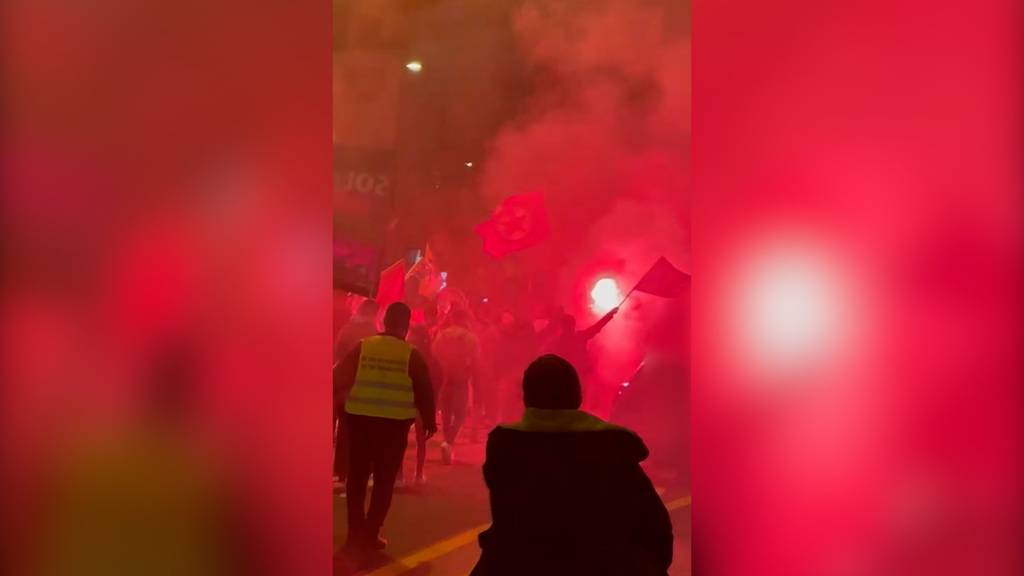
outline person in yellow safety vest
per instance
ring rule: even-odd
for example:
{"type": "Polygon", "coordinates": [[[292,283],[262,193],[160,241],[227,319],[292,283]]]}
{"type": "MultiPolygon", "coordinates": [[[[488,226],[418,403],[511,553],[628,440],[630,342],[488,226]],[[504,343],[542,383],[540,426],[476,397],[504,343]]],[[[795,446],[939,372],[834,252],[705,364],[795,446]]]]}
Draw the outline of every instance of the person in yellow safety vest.
{"type": "MultiPolygon", "coordinates": [[[[340,331],[335,340],[335,360],[338,365],[348,352],[357,345],[365,338],[373,335],[378,332],[376,319],[378,315],[379,307],[378,303],[371,298],[361,303],[355,315],[340,331]]],[[[338,408],[339,402],[335,402],[334,418],[335,436],[334,471],[335,481],[334,486],[336,491],[344,491],[347,478],[348,457],[347,453],[349,440],[345,435],[342,422],[343,414],[338,408]]]]}
{"type": "Polygon", "coordinates": [[[383,333],[363,339],[343,360],[336,374],[337,397],[341,401],[345,416],[346,431],[350,438],[347,494],[348,548],[383,549],[388,542],[380,536],[380,530],[391,503],[394,485],[406,449],[409,430],[418,413],[422,419],[427,437],[433,436],[437,429],[433,392],[427,364],[420,352],[405,341],[412,313],[407,305],[397,302],[390,305],[385,312],[383,333]],[[364,509],[368,479],[372,470],[374,484],[368,512],[364,509]]]}

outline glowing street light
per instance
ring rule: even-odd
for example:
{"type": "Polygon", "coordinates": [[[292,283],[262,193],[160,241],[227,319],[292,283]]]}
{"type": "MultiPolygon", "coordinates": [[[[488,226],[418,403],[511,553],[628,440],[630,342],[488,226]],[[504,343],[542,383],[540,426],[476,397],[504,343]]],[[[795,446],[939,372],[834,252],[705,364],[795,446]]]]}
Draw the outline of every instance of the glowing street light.
{"type": "Polygon", "coordinates": [[[409,61],[405,66],[409,71],[415,73],[420,73],[423,69],[423,63],[417,60],[409,61]]]}

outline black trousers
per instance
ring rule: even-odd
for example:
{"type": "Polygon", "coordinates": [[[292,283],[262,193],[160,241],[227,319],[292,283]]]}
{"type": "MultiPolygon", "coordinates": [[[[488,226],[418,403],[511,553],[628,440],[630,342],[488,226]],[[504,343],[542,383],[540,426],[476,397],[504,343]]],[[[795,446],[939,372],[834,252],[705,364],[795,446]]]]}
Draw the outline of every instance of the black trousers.
{"type": "Polygon", "coordinates": [[[395,481],[403,460],[408,440],[408,432],[414,420],[397,420],[349,414],[344,414],[348,438],[349,461],[347,489],[347,511],[350,540],[353,535],[363,534],[373,538],[377,535],[390,507],[395,481]],[[372,471],[374,483],[368,511],[364,511],[368,479],[372,471]]]}
{"type": "Polygon", "coordinates": [[[335,427],[336,431],[334,449],[334,475],[338,477],[341,482],[345,482],[347,478],[348,460],[348,433],[345,429],[346,426],[344,414],[335,414],[335,427]]]}
{"type": "Polygon", "coordinates": [[[440,406],[442,418],[442,426],[444,441],[450,444],[454,444],[461,428],[465,422],[469,395],[469,381],[447,380],[440,392],[440,406]]]}

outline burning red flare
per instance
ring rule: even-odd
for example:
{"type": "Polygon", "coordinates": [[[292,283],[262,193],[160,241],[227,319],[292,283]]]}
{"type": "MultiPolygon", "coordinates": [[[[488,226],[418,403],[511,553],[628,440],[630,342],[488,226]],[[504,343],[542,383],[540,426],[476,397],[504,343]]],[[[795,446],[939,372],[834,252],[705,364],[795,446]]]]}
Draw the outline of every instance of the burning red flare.
{"type": "Polygon", "coordinates": [[[592,301],[591,307],[597,314],[604,314],[619,305],[622,299],[622,295],[615,280],[611,278],[600,278],[594,285],[590,293],[592,301]]]}

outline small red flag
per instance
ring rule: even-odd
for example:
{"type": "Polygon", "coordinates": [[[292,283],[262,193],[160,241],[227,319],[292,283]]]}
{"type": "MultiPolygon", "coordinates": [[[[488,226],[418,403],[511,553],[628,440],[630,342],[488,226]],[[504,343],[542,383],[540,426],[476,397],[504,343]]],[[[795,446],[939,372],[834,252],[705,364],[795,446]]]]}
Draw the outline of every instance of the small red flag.
{"type": "Polygon", "coordinates": [[[433,297],[437,293],[441,286],[442,280],[429,243],[425,247],[424,254],[409,270],[406,274],[405,280],[416,293],[425,297],[433,297]]]}
{"type": "Polygon", "coordinates": [[[404,260],[399,260],[380,273],[376,299],[382,311],[391,303],[401,300],[404,296],[405,264],[404,260]]]}
{"type": "Polygon", "coordinates": [[[510,253],[525,249],[543,242],[549,236],[550,230],[542,192],[509,196],[497,207],[490,219],[476,226],[474,230],[483,240],[483,248],[486,253],[495,258],[501,258],[510,253]]]}
{"type": "Polygon", "coordinates": [[[633,290],[667,298],[674,298],[684,294],[690,283],[690,275],[676,268],[664,257],[660,257],[636,285],[633,290]]]}

